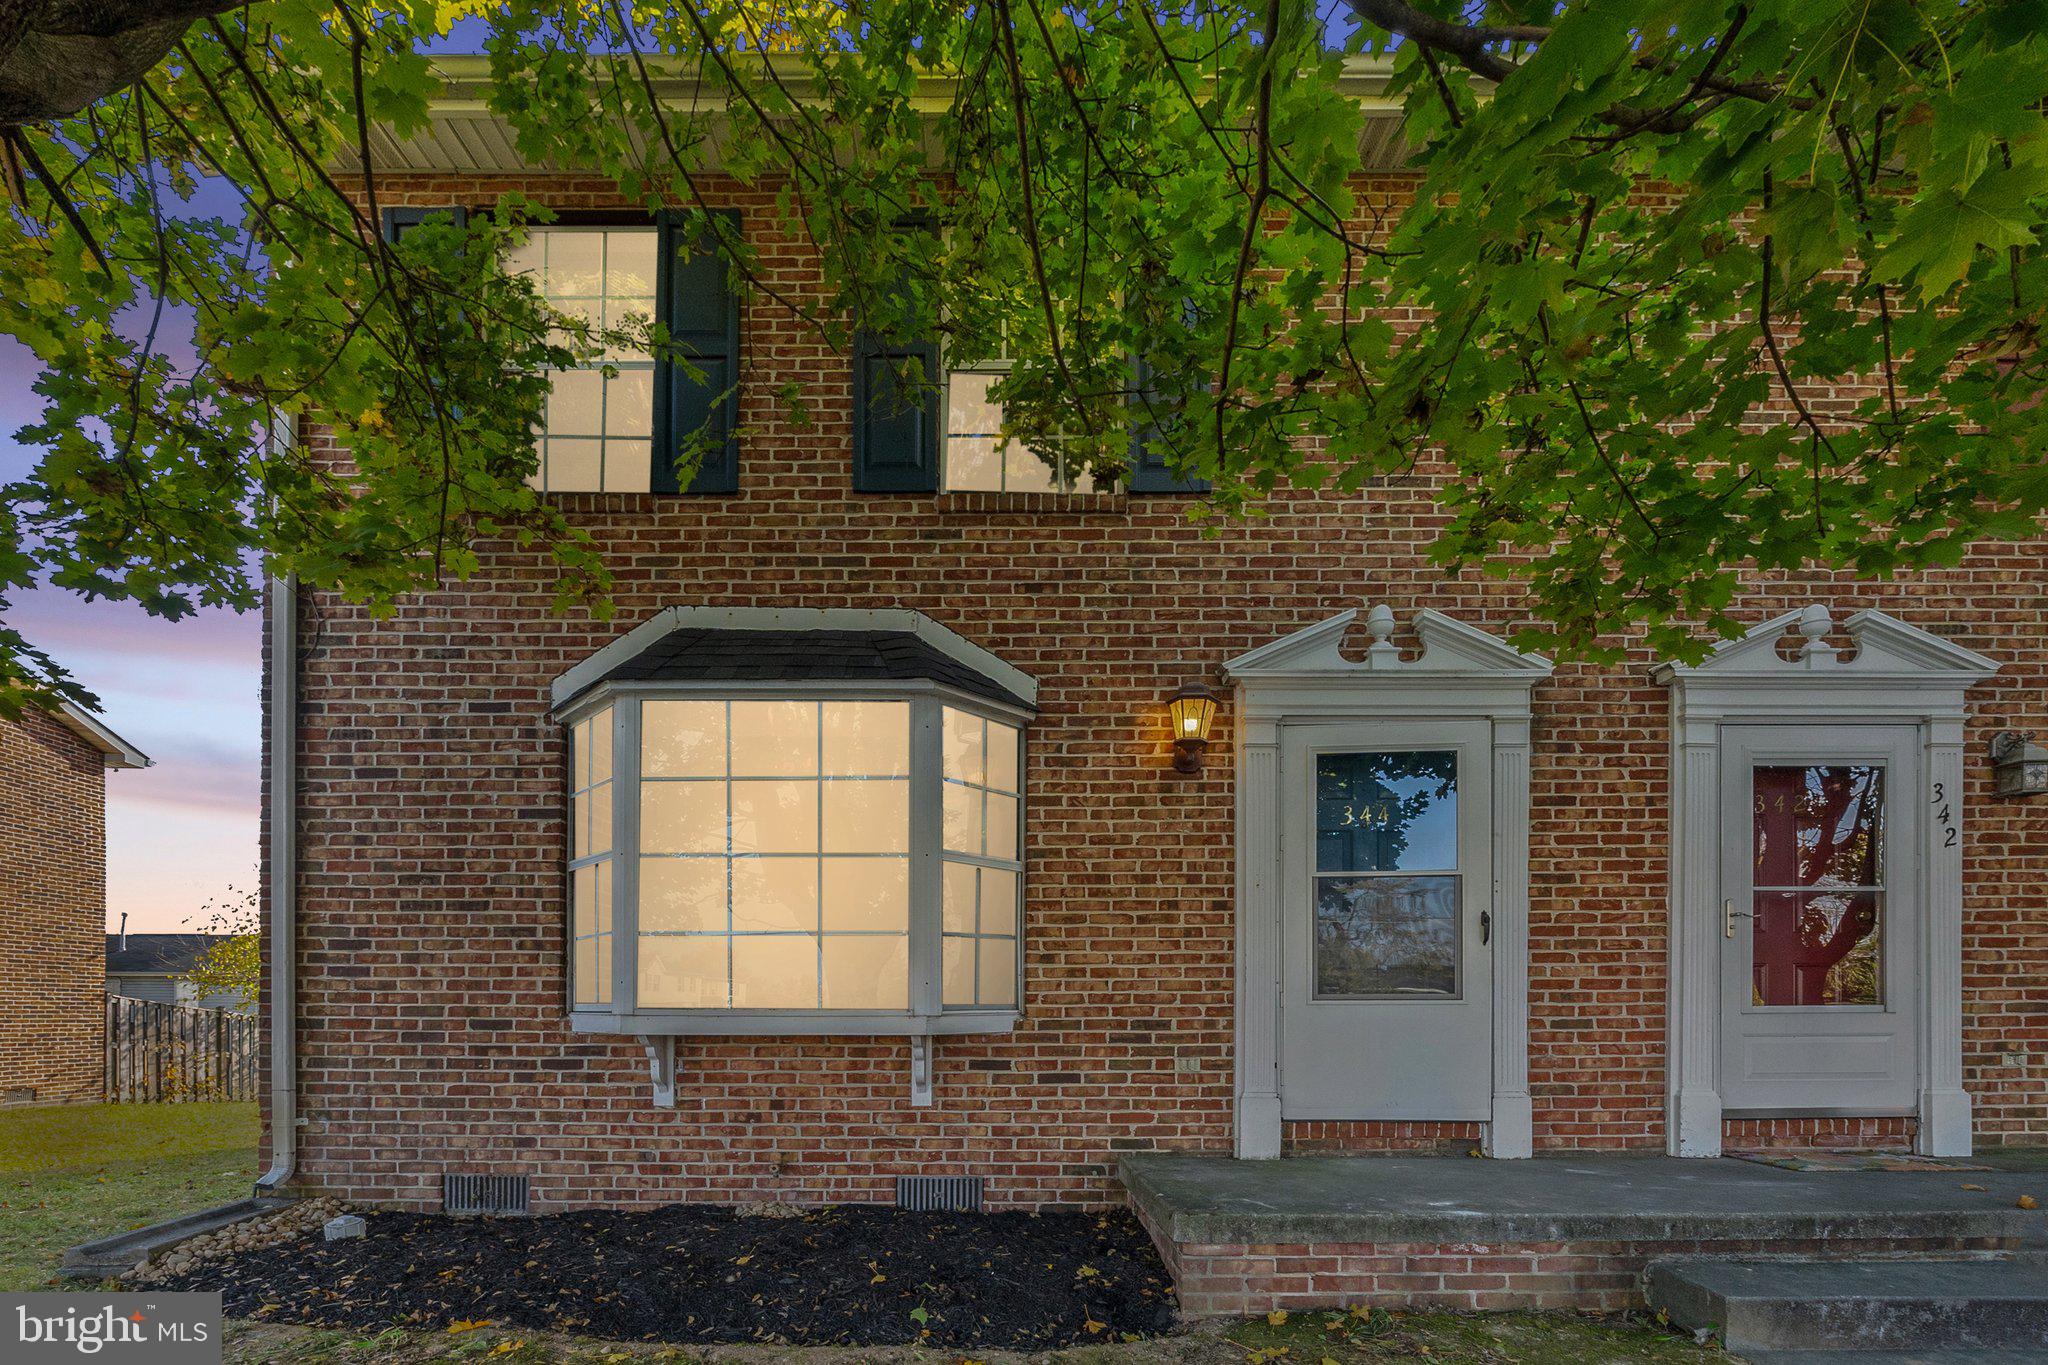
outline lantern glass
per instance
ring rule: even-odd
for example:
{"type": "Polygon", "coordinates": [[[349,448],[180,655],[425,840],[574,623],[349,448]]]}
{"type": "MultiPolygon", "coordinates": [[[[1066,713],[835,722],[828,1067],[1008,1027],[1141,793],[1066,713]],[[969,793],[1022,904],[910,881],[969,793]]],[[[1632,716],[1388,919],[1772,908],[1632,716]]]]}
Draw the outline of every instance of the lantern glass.
{"type": "Polygon", "coordinates": [[[1180,690],[1168,701],[1174,741],[1204,741],[1208,738],[1216,704],[1215,695],[1205,688],[1191,686],[1180,690]]]}

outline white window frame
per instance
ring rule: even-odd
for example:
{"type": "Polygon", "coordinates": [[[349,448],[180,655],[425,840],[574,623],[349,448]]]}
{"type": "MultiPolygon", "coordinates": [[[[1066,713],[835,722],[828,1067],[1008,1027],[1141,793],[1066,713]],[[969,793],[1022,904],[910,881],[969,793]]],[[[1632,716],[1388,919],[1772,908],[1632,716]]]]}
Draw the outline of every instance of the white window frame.
{"type": "MultiPolygon", "coordinates": [[[[645,481],[652,486],[654,389],[660,378],[656,358],[651,352],[602,357],[581,364],[547,372],[551,375],[567,373],[600,373],[607,368],[623,373],[645,373],[648,377],[647,436],[641,437],[607,434],[611,385],[607,380],[600,383],[596,434],[552,432],[547,425],[547,405],[552,403],[552,393],[544,402],[542,420],[535,433],[539,456],[529,487],[542,494],[604,493],[646,495],[649,487],[606,488],[615,446],[638,444],[646,447],[640,460],[645,481]],[[598,488],[555,488],[549,479],[551,442],[555,440],[596,440],[598,447],[598,488]]],[[[660,320],[663,298],[658,226],[651,221],[644,225],[636,223],[555,223],[531,225],[530,238],[542,242],[542,259],[535,277],[537,289],[542,289],[547,276],[547,241],[569,235],[645,234],[656,246],[649,322],[660,320]]],[[[610,278],[610,245],[607,239],[601,251],[598,295],[563,295],[563,299],[574,304],[596,299],[600,305],[599,329],[615,325],[608,312],[613,296],[604,289],[610,278]]],[[[558,299],[543,292],[542,300],[553,307],[558,299]]]]}
{"type": "Polygon", "coordinates": [[[1818,603],[1768,619],[1739,639],[1723,642],[1700,665],[1662,664],[1652,677],[1672,690],[1672,829],[1666,1150],[1676,1157],[1720,1156],[1723,1126],[1719,1065],[1723,919],[1721,799],[1723,727],[1775,723],[1909,725],[1918,732],[1920,790],[1897,789],[1892,799],[1929,805],[1938,785],[1952,820],[1922,820],[1916,868],[1889,870],[1887,877],[1913,878],[1921,903],[1916,1149],[1927,1156],[1968,1156],[1972,1145],[1971,1101],[1962,1086],[1961,966],[1965,691],[1998,671],[1998,663],[1877,610],[1858,611],[1842,623],[1856,648],[1846,659],[1826,641],[1835,626],[1827,607],[1818,603]],[[1780,645],[1801,638],[1794,658],[1784,658],[1780,645]]]}
{"type": "MultiPolygon", "coordinates": [[[[1019,784],[1022,789],[1030,713],[938,682],[912,680],[879,684],[847,682],[775,683],[714,682],[602,684],[555,716],[565,727],[610,706],[613,728],[612,998],[609,1004],[572,1006],[570,1023],[578,1032],[647,1035],[783,1035],[926,1036],[1009,1031],[1023,1014],[1023,966],[1027,933],[1023,912],[1028,871],[1019,859],[1018,977],[1012,1006],[944,1006],[941,1002],[942,710],[953,708],[1002,722],[1019,730],[1019,784]],[[909,744],[910,825],[909,1003],[902,1011],[641,1006],[637,1000],[640,702],[672,700],[861,700],[907,702],[911,708],[909,744]]],[[[1017,836],[1020,855],[1028,816],[1029,792],[1019,790],[1017,836]]]]}
{"type": "Polygon", "coordinates": [[[1102,485],[1068,476],[1065,446],[1060,451],[1059,480],[1067,486],[1051,490],[1008,488],[1007,459],[1002,466],[1002,487],[994,489],[958,487],[952,483],[952,446],[953,378],[957,373],[1000,377],[1010,374],[1015,363],[1003,355],[971,364],[951,365],[942,351],[940,361],[942,385],[941,404],[939,489],[941,493],[1036,496],[1081,496],[1111,498],[1124,491],[1121,485],[1102,485]]]}

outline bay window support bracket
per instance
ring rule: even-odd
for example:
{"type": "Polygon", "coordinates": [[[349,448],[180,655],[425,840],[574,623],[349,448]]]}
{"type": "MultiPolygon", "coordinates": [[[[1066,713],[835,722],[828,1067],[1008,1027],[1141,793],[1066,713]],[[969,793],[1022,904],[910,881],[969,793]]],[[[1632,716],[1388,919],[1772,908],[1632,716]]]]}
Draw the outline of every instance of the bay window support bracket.
{"type": "Polygon", "coordinates": [[[933,1103],[933,1039],[928,1035],[913,1035],[910,1039],[910,1099],[913,1107],[930,1107],[933,1103]]]}
{"type": "Polygon", "coordinates": [[[672,1109],[676,1107],[676,1074],[675,1035],[640,1035],[639,1039],[648,1054],[652,1084],[652,1101],[655,1107],[672,1109]]]}

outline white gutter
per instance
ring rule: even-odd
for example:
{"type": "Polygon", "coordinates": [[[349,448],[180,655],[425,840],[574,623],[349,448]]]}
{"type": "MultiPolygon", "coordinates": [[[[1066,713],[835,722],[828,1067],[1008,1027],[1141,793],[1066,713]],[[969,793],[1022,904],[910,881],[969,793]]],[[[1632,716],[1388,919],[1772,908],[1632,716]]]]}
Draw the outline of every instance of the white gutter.
{"type": "MultiPolygon", "coordinates": [[[[295,1013],[296,877],[296,748],[297,728],[296,581],[289,575],[271,576],[269,586],[268,804],[269,824],[268,895],[270,1067],[270,1167],[256,1183],[257,1195],[275,1192],[291,1180],[295,1172],[297,1122],[295,1013]]],[[[273,440],[290,441],[294,431],[287,417],[273,431],[273,440]]]]}

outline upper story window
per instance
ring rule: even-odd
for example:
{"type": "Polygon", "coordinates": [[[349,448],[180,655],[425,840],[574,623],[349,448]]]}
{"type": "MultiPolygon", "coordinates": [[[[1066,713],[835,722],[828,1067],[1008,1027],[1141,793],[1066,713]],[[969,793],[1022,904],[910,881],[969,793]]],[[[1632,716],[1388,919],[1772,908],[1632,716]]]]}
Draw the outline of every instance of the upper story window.
{"type": "MultiPolygon", "coordinates": [[[[539,443],[539,465],[531,483],[542,491],[648,492],[651,487],[655,360],[646,352],[614,348],[586,365],[554,372],[539,443]]],[[[594,331],[645,325],[654,318],[658,250],[657,229],[646,227],[537,226],[506,261],[508,273],[531,275],[540,294],[555,310],[586,321],[594,331]]]]}
{"type": "Polygon", "coordinates": [[[1010,370],[1006,360],[950,370],[946,376],[943,491],[1058,493],[1098,490],[1081,469],[1068,467],[1066,447],[1056,442],[1039,448],[1002,434],[1003,406],[989,394],[1010,370]]]}
{"type": "MultiPolygon", "coordinates": [[[[1020,1007],[1024,803],[1023,730],[1035,685],[998,663],[984,676],[973,648],[922,622],[923,630],[657,631],[645,650],[573,685],[557,683],[570,733],[570,996],[580,1028],[628,1032],[955,1033],[1006,1028],[1020,1007]]],[[[862,625],[911,613],[847,613],[862,625]]]]}

